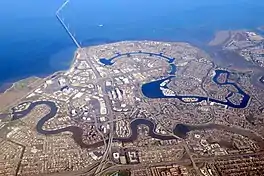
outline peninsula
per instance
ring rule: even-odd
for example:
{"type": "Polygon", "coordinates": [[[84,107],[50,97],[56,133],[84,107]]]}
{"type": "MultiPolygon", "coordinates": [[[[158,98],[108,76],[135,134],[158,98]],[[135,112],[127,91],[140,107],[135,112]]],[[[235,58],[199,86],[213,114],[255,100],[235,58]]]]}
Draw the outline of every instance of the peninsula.
{"type": "MultiPolygon", "coordinates": [[[[24,85],[28,91],[6,110],[0,112],[0,138],[1,146],[4,150],[0,155],[3,161],[0,165],[0,174],[11,175],[39,175],[56,173],[82,175],[112,175],[118,172],[129,175],[154,175],[168,173],[178,173],[178,175],[223,175],[230,172],[233,162],[245,166],[243,171],[238,169],[231,172],[246,172],[251,169],[249,158],[241,160],[241,156],[248,156],[256,160],[254,168],[261,167],[264,131],[261,125],[263,122],[264,92],[251,84],[251,72],[243,73],[221,67],[215,63],[209,54],[187,43],[177,42],[142,41],[124,41],[115,43],[77,49],[73,62],[68,70],[54,74],[44,79],[37,79],[38,84],[34,81],[34,86],[29,86],[31,81],[24,85]]],[[[225,43],[233,37],[229,35],[224,40],[211,42],[214,44],[225,43]]]]}

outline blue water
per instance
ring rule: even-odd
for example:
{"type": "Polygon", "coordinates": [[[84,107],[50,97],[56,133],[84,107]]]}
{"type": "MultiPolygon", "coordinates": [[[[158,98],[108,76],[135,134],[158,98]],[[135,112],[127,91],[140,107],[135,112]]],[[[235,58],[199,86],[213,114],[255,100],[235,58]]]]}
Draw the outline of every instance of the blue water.
{"type": "MultiPolygon", "coordinates": [[[[250,96],[243,91],[236,83],[232,83],[228,81],[229,76],[230,72],[223,70],[215,70],[215,75],[212,80],[217,84],[221,86],[228,85],[232,85],[236,88],[237,92],[238,93],[243,96],[242,99],[239,104],[235,104],[228,99],[234,94],[233,92],[229,92],[229,94],[225,97],[225,101],[218,100],[213,98],[196,95],[187,96],[177,95],[168,96],[163,94],[161,89],[160,88],[160,84],[167,80],[172,81],[170,80],[176,76],[170,76],[166,78],[146,83],[142,85],[142,92],[145,97],[150,98],[176,98],[185,103],[184,99],[187,98],[193,98],[198,99],[194,102],[199,103],[197,102],[207,101],[214,102],[219,104],[226,105],[229,107],[236,108],[246,108],[248,105],[250,101],[250,96]],[[218,77],[222,74],[227,74],[227,78],[224,83],[219,83],[218,81],[218,77]]],[[[168,88],[166,84],[163,88],[168,88]]]]}
{"type": "Polygon", "coordinates": [[[215,83],[221,86],[227,85],[231,85],[235,87],[238,93],[243,96],[243,97],[239,104],[235,104],[230,101],[229,98],[231,98],[234,94],[233,92],[229,92],[229,94],[225,97],[226,101],[223,101],[215,99],[209,97],[205,97],[197,95],[185,96],[179,95],[175,95],[167,96],[169,95],[164,95],[160,87],[167,88],[167,84],[172,81],[170,80],[176,77],[175,75],[177,70],[177,68],[175,64],[173,64],[174,58],[167,56],[162,53],[153,53],[141,51],[136,51],[138,52],[118,53],[114,56],[110,58],[101,58],[99,61],[104,65],[110,67],[108,66],[113,66],[117,59],[121,59],[123,55],[124,56],[128,56],[127,57],[128,60],[130,55],[148,55],[162,59],[166,59],[164,60],[170,65],[171,69],[169,73],[170,76],[168,76],[165,78],[156,80],[149,82],[143,84],[141,88],[143,95],[148,98],[176,98],[182,101],[183,102],[185,102],[184,98],[195,98],[196,100],[195,102],[209,101],[235,108],[246,108],[250,100],[250,96],[243,91],[236,83],[231,82],[227,81],[229,80],[230,72],[225,70],[215,70],[215,75],[212,79],[215,83]],[[221,76],[221,74],[226,74],[226,79],[223,83],[218,81],[219,76],[221,76]],[[165,85],[161,85],[164,81],[168,81],[165,85]]]}
{"type": "Polygon", "coordinates": [[[175,74],[177,70],[176,65],[174,64],[170,64],[171,70],[169,73],[171,75],[175,75],[175,74]]]}
{"type": "MultiPolygon", "coordinates": [[[[112,61],[119,58],[123,56],[127,56],[128,57],[132,55],[147,55],[160,58],[166,60],[166,62],[171,63],[175,60],[175,58],[169,57],[165,55],[162,53],[155,53],[140,51],[136,52],[120,53],[115,54],[117,55],[110,58],[100,58],[99,60],[102,64],[110,66],[114,64],[115,61],[112,61]]],[[[174,64],[170,64],[172,65],[172,72],[176,72],[176,66],[174,64]]]]}
{"type": "MultiPolygon", "coordinates": [[[[76,36],[83,46],[93,45],[118,41],[123,40],[138,40],[147,39],[156,40],[175,41],[206,42],[211,38],[215,31],[223,29],[238,29],[245,28],[254,29],[264,24],[264,1],[260,0],[218,0],[168,0],[164,1],[160,0],[110,0],[71,0],[70,4],[61,13],[66,22],[70,25],[70,29],[76,36]],[[103,27],[98,26],[103,23],[103,27]]],[[[33,75],[44,76],[58,70],[67,69],[73,56],[73,52],[76,48],[60,24],[55,17],[55,10],[65,1],[61,0],[52,1],[48,0],[0,0],[0,85],[33,75]]]]}

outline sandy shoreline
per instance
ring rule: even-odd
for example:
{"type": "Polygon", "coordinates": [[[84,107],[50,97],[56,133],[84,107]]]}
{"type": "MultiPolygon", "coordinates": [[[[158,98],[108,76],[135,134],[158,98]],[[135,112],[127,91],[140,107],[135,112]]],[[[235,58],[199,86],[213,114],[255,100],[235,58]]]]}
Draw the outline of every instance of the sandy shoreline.
{"type": "Polygon", "coordinates": [[[0,95],[3,94],[7,93],[10,90],[14,87],[14,85],[20,82],[22,82],[29,79],[46,79],[53,76],[54,75],[59,74],[59,73],[67,71],[70,67],[71,69],[72,64],[75,62],[79,49],[76,49],[74,53],[74,56],[69,65],[67,69],[63,70],[61,70],[54,72],[53,73],[41,76],[35,76],[35,75],[21,79],[16,80],[13,82],[9,82],[3,83],[0,87],[0,95]]]}
{"type": "Polygon", "coordinates": [[[2,92],[0,92],[0,111],[4,112],[5,111],[7,112],[9,108],[10,107],[14,106],[19,101],[25,97],[33,91],[38,87],[42,85],[46,80],[51,79],[55,76],[63,73],[73,66],[72,65],[75,61],[77,59],[77,55],[79,50],[78,49],[74,52],[74,56],[68,68],[64,70],[60,70],[53,73],[52,74],[41,77],[33,76],[23,79],[17,81],[12,83],[8,83],[6,84],[10,84],[3,88],[7,88],[4,90],[2,87],[2,92]]]}
{"type": "MultiPolygon", "coordinates": [[[[25,80],[33,78],[43,79],[43,81],[52,77],[55,75],[62,73],[66,71],[70,68],[72,67],[72,65],[78,58],[79,51],[83,49],[83,48],[77,48],[74,52],[73,58],[72,59],[68,67],[64,70],[60,70],[50,74],[42,76],[33,76],[12,82],[5,83],[1,86],[0,87],[0,95],[4,94],[13,88],[16,83],[22,82],[25,80]]],[[[218,46],[222,44],[229,39],[233,31],[227,30],[222,30],[224,31],[220,31],[216,32],[214,38],[208,43],[208,46],[218,46]]],[[[84,48],[87,48],[91,47],[93,46],[88,46],[84,48]]],[[[235,30],[238,31],[246,31],[244,30],[235,30]]],[[[102,45],[104,45],[103,43],[102,45]]]]}

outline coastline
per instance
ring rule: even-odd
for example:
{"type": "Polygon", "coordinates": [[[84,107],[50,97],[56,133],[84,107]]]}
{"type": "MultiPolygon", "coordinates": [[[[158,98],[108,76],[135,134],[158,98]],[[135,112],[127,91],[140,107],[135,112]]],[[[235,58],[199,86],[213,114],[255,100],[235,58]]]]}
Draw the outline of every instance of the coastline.
{"type": "MultiPolygon", "coordinates": [[[[71,60],[69,64],[66,69],[60,70],[59,70],[50,74],[39,76],[32,75],[32,76],[21,79],[15,80],[14,82],[10,82],[4,83],[0,86],[0,95],[3,94],[4,94],[14,87],[15,84],[20,82],[32,78],[37,78],[45,80],[46,79],[52,77],[57,74],[64,72],[70,68],[77,58],[78,56],[78,52],[84,48],[86,48],[91,47],[95,45],[88,46],[90,45],[80,48],[76,48],[73,54],[73,58],[71,60]]],[[[216,31],[213,38],[207,43],[204,44],[208,46],[209,47],[218,47],[229,39],[232,34],[232,33],[242,31],[248,31],[245,29],[238,29],[236,30],[222,30],[216,31]]],[[[260,29],[264,28],[263,26],[259,27],[256,29],[260,29]]],[[[192,43],[188,42],[182,42],[184,43],[188,43],[192,45],[193,45],[192,43]]],[[[199,48],[207,53],[204,49],[199,47],[199,48]]],[[[174,42],[181,42],[179,41],[173,41],[174,42]]],[[[128,40],[123,40],[126,41],[130,41],[128,40]]],[[[172,42],[172,41],[168,41],[168,42],[172,42]]],[[[99,45],[103,45],[105,44],[101,44],[99,45]]],[[[260,75],[259,80],[261,77],[260,75]]],[[[198,46],[194,45],[195,46],[197,47],[198,46]]],[[[134,40],[137,41],[139,40],[134,40]]],[[[123,41],[118,41],[121,42],[123,41]]],[[[115,43],[117,42],[112,42],[115,43]]]]}
{"type": "Polygon", "coordinates": [[[57,75],[63,73],[69,69],[75,61],[77,59],[78,49],[76,49],[74,53],[74,56],[71,62],[71,63],[66,69],[60,70],[46,76],[41,77],[35,76],[33,76],[19,80],[11,84],[11,82],[9,87],[1,93],[0,94],[0,111],[2,112],[6,112],[10,109],[9,108],[17,104],[20,100],[24,98],[31,93],[38,87],[43,84],[46,80],[51,79],[57,75]],[[31,84],[23,84],[25,85],[20,88],[18,87],[19,88],[15,87],[18,85],[21,85],[18,83],[22,83],[25,82],[32,81],[31,84]]]}
{"type": "Polygon", "coordinates": [[[66,71],[70,68],[75,61],[78,53],[79,49],[77,49],[74,51],[73,58],[72,57],[71,61],[68,67],[62,70],[59,70],[50,74],[39,76],[34,75],[20,79],[16,79],[12,82],[8,82],[4,83],[0,86],[0,95],[4,94],[11,90],[15,85],[16,84],[20,82],[22,82],[29,79],[40,79],[45,80],[56,75],[66,71]]]}
{"type": "Polygon", "coordinates": [[[4,84],[0,86],[0,94],[4,93],[10,89],[14,84],[15,82],[11,83],[4,83],[4,84]]]}
{"type": "Polygon", "coordinates": [[[15,87],[15,85],[19,83],[23,83],[24,81],[38,79],[42,79],[41,77],[35,76],[31,76],[23,79],[18,80],[18,81],[11,83],[7,83],[0,87],[0,94],[2,94],[6,93],[15,87]]]}

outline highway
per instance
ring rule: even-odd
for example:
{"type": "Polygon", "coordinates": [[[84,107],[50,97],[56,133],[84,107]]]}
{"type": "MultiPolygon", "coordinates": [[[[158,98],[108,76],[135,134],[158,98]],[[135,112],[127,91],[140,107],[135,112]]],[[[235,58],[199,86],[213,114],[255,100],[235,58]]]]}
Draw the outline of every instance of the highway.
{"type": "Polygon", "coordinates": [[[71,0],[66,0],[59,8],[56,12],[56,14],[60,14],[59,13],[70,1],[71,0]]]}
{"type": "MultiPolygon", "coordinates": [[[[103,156],[102,157],[101,162],[97,168],[95,172],[95,175],[100,172],[103,168],[104,164],[103,164],[106,160],[110,153],[113,139],[114,129],[114,118],[113,113],[110,107],[111,107],[111,103],[107,94],[105,87],[105,81],[100,81],[99,84],[102,89],[103,95],[104,96],[103,98],[105,102],[108,112],[108,116],[110,123],[110,129],[108,141],[108,144],[106,148],[103,156]]],[[[92,63],[89,58],[85,50],[83,50],[81,51],[85,54],[85,58],[86,60],[88,65],[90,66],[96,77],[96,79],[98,79],[102,78],[102,77],[98,71],[92,63]]]]}
{"type": "Polygon", "coordinates": [[[70,31],[68,27],[65,25],[64,21],[60,18],[59,13],[69,2],[69,0],[68,0],[62,4],[56,12],[56,16],[59,21],[63,27],[66,31],[67,33],[78,48],[82,48],[81,47],[77,40],[74,36],[70,31]]]}

